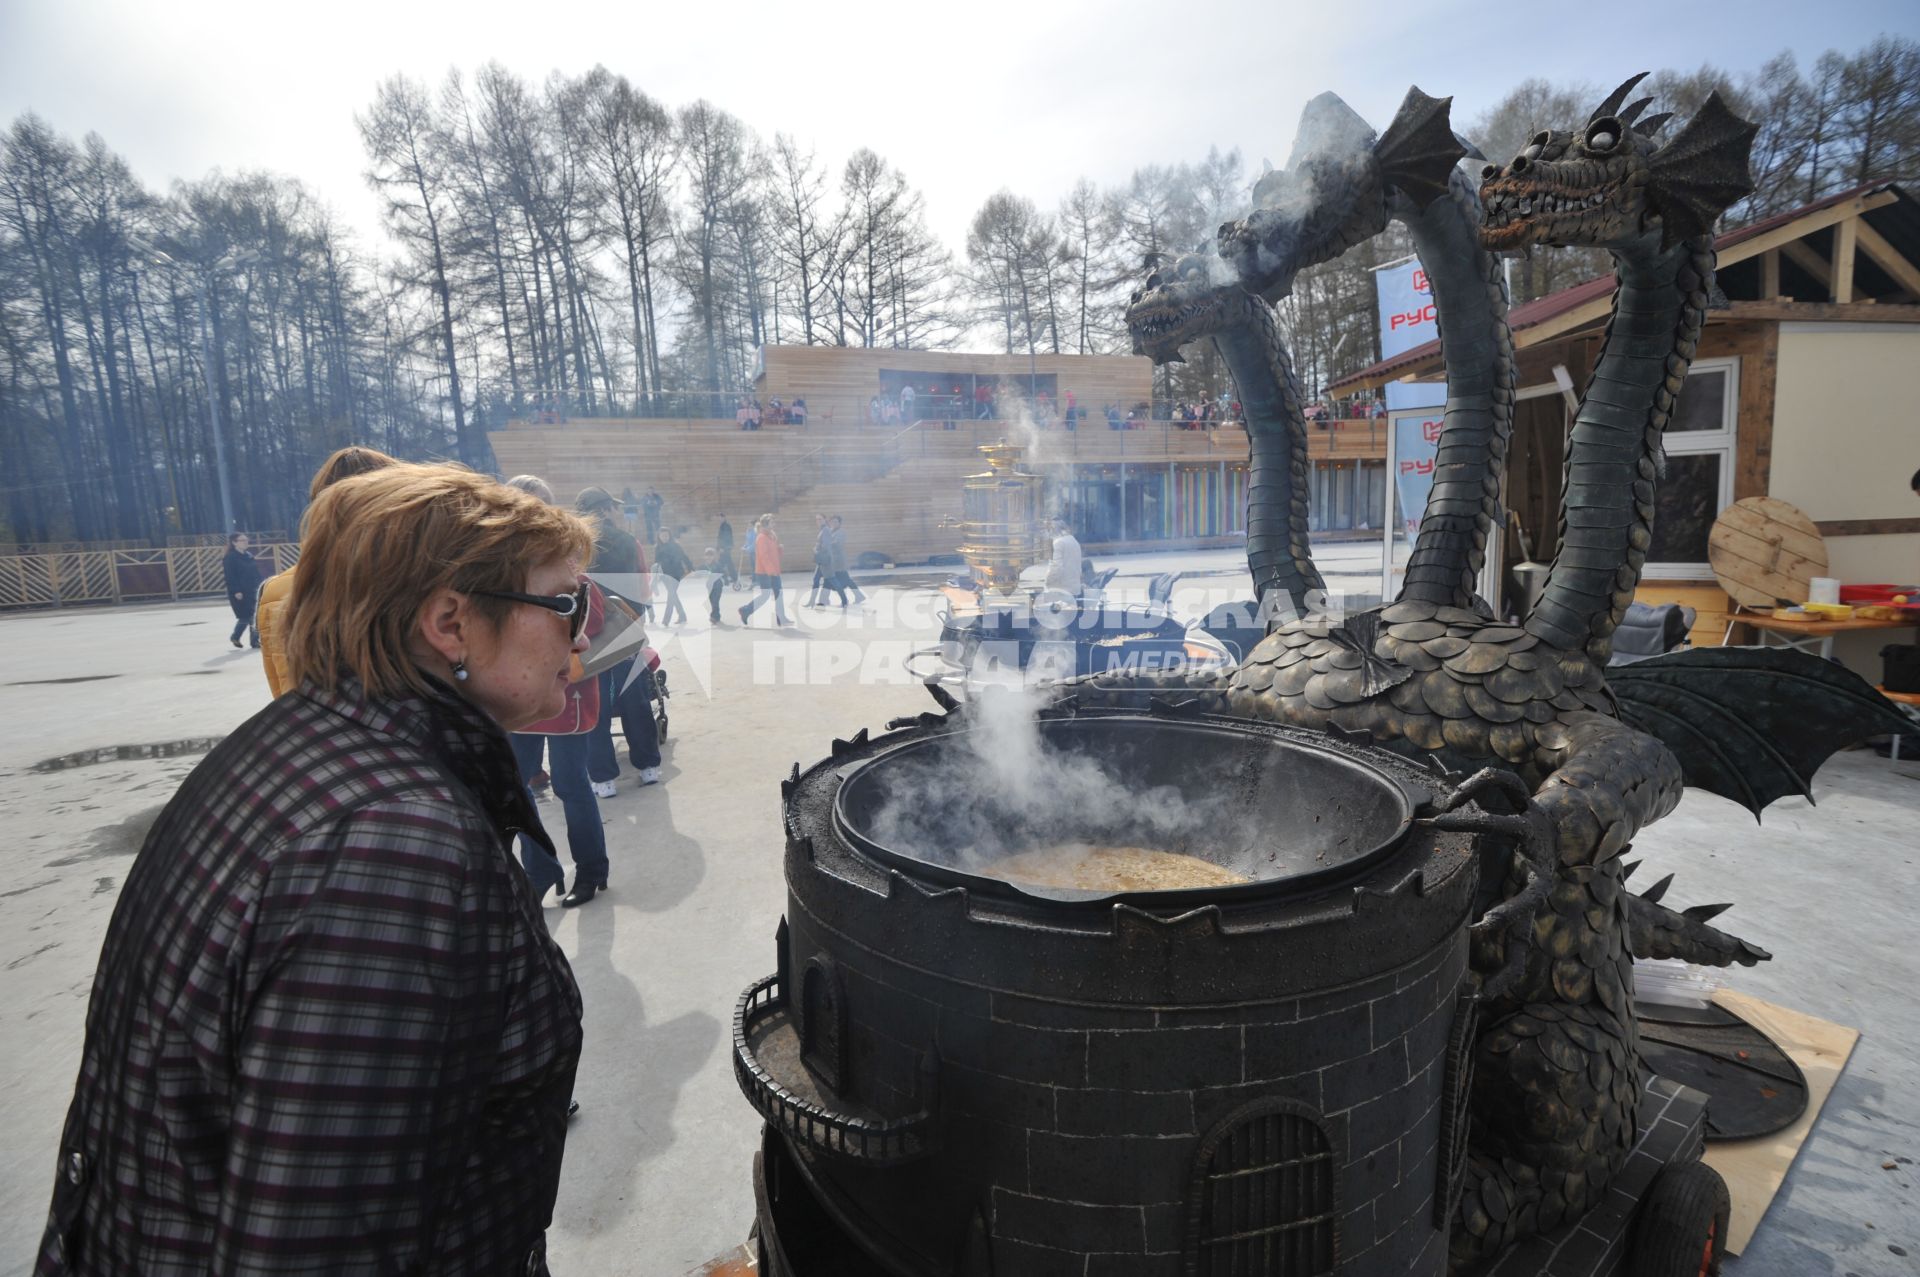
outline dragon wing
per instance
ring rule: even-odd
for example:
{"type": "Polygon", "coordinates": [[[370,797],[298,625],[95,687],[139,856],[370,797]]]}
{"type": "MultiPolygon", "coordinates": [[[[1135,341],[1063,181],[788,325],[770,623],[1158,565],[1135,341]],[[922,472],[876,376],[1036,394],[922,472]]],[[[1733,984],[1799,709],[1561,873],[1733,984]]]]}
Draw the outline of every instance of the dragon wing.
{"type": "Polygon", "coordinates": [[[1421,210],[1446,193],[1451,172],[1468,151],[1453,132],[1449,124],[1451,98],[1434,98],[1411,86],[1396,115],[1373,148],[1384,182],[1405,194],[1421,210]]]}
{"type": "Polygon", "coordinates": [[[1648,198],[1661,216],[1664,245],[1706,235],[1723,210],[1754,192],[1749,155],[1759,126],[1734,116],[1716,91],[1710,95],[1680,133],[1649,157],[1648,198]]]}
{"type": "Polygon", "coordinates": [[[1866,681],[1842,667],[1805,652],[1744,647],[1692,648],[1607,670],[1622,721],[1661,740],[1681,762],[1686,783],[1737,801],[1757,816],[1774,800],[1790,795],[1811,796],[1811,777],[1831,754],[1870,735],[1911,729],[1912,724],[1866,681]]]}

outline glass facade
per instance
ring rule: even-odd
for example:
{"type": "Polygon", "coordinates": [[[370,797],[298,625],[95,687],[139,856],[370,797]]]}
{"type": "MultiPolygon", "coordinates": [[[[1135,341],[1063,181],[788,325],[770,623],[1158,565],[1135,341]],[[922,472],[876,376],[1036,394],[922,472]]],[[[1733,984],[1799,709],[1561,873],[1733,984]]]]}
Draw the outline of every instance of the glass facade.
{"type": "MultiPolygon", "coordinates": [[[[1243,462],[1126,462],[1059,467],[1049,473],[1054,499],[1083,541],[1108,543],[1186,540],[1226,537],[1245,533],[1249,467],[1243,462]]],[[[1385,491],[1385,464],[1371,460],[1316,464],[1310,482],[1311,527],[1315,530],[1360,530],[1379,526],[1385,491]]]]}

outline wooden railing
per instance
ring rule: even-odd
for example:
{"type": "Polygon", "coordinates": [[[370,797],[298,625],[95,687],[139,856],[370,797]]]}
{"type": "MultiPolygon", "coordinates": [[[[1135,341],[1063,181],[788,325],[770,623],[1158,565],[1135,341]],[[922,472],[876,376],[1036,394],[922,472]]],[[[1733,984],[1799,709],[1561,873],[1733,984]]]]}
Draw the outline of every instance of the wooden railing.
{"type": "MultiPolygon", "coordinates": [[[[219,596],[224,594],[223,544],[158,548],[0,554],[0,611],[169,600],[219,596]]],[[[251,551],[265,574],[282,571],[297,562],[300,548],[294,543],[255,545],[251,551]]]]}

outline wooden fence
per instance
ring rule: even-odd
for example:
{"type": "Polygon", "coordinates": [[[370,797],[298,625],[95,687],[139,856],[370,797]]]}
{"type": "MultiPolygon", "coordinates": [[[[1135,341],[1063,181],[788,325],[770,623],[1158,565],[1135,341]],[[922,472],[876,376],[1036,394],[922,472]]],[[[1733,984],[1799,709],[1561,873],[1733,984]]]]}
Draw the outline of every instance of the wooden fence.
{"type": "MultiPolygon", "coordinates": [[[[224,595],[223,544],[0,555],[0,611],[64,607],[88,604],[118,604],[224,595]]],[[[257,544],[251,550],[264,575],[280,572],[297,562],[299,550],[297,543],[257,544]]]]}

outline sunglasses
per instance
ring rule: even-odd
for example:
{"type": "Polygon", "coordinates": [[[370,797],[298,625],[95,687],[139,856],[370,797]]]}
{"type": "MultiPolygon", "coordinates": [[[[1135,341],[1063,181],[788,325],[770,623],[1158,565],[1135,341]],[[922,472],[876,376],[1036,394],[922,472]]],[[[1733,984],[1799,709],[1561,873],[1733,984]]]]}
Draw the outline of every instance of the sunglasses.
{"type": "Polygon", "coordinates": [[[568,619],[570,641],[579,638],[588,618],[590,585],[583,583],[576,591],[556,596],[538,595],[517,592],[495,591],[469,591],[474,595],[528,604],[548,610],[568,619]]]}

